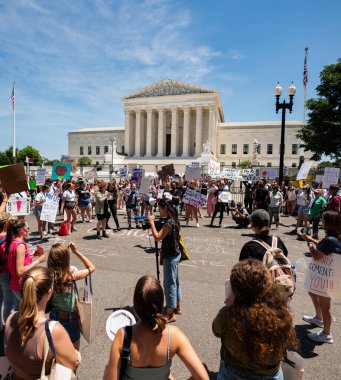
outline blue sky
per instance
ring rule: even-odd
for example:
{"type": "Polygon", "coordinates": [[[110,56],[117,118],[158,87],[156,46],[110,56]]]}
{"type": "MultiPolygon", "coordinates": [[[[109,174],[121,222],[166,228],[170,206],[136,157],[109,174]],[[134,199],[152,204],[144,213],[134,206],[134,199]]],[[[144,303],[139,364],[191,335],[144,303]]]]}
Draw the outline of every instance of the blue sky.
{"type": "Polygon", "coordinates": [[[325,65],[334,63],[341,55],[340,23],[341,5],[339,1],[325,0],[308,0],[276,2],[268,0],[114,0],[57,0],[0,0],[0,151],[12,144],[12,113],[11,100],[12,82],[16,81],[16,110],[17,144],[19,148],[29,145],[36,147],[43,156],[53,159],[67,153],[67,132],[83,128],[124,126],[124,114],[120,98],[157,81],[168,78],[213,88],[220,92],[226,122],[245,121],[280,120],[280,115],[276,115],[273,90],[278,80],[282,84],[284,96],[292,80],[297,86],[294,109],[288,120],[302,120],[304,47],[309,47],[308,66],[309,76],[307,98],[316,97],[315,89],[319,81],[319,74],[325,65]]]}

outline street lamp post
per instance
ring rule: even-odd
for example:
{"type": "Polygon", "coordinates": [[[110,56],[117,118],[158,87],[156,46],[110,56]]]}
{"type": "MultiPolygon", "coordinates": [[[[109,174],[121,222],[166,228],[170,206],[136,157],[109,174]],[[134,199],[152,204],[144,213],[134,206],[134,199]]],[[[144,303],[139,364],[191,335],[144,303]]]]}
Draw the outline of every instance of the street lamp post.
{"type": "Polygon", "coordinates": [[[116,137],[112,138],[110,138],[111,148],[111,163],[109,167],[109,179],[111,182],[113,170],[113,164],[114,148],[114,143],[116,146],[116,137]]]}
{"type": "Polygon", "coordinates": [[[287,108],[291,114],[292,111],[293,99],[296,92],[296,88],[292,82],[288,90],[289,100],[288,104],[284,99],[282,103],[279,102],[279,99],[282,93],[282,88],[278,82],[277,86],[276,86],[274,91],[276,98],[276,114],[282,108],[282,116],[281,131],[280,154],[279,178],[279,184],[280,186],[283,180],[284,159],[285,135],[285,114],[287,108]]]}

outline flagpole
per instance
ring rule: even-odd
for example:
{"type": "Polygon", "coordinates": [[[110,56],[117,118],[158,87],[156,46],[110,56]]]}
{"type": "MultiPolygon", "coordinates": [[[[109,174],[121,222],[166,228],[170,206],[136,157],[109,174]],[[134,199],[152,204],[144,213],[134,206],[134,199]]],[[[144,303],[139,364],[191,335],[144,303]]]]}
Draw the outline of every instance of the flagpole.
{"type": "Polygon", "coordinates": [[[15,164],[16,162],[16,132],[15,115],[15,82],[13,82],[12,99],[13,117],[13,160],[15,164]]]}
{"type": "Polygon", "coordinates": [[[302,119],[302,123],[305,124],[306,104],[306,96],[307,78],[308,78],[307,75],[308,75],[307,70],[308,50],[307,46],[305,49],[305,64],[304,69],[306,73],[306,82],[304,85],[303,102],[303,110],[302,119]]]}

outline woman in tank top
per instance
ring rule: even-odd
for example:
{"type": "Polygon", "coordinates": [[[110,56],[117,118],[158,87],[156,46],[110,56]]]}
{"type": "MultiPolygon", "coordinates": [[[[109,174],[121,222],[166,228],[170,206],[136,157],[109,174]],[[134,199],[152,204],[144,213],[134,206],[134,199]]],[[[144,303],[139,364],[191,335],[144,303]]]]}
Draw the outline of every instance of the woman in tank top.
{"type": "MultiPolygon", "coordinates": [[[[164,299],[162,288],[158,280],[151,276],[143,276],[137,283],[134,294],[134,307],[136,312],[140,319],[139,322],[132,327],[132,337],[130,347],[130,360],[123,378],[125,380],[163,380],[174,379],[170,372],[172,363],[172,359],[176,354],[183,361],[190,372],[193,380],[209,380],[208,375],[203,365],[185,334],[178,327],[168,325],[162,311],[164,299]]],[[[121,327],[117,333],[111,348],[109,363],[107,370],[107,380],[118,380],[120,377],[122,352],[124,336],[124,331],[121,327]]]]}
{"type": "MultiPolygon", "coordinates": [[[[45,324],[46,320],[45,313],[46,305],[52,294],[54,278],[53,273],[49,268],[35,268],[24,274],[22,285],[22,298],[20,302],[20,311],[11,314],[6,323],[4,343],[5,354],[9,361],[14,372],[14,380],[36,380],[40,377],[44,360],[45,324]]],[[[61,364],[75,371],[80,362],[80,356],[79,352],[75,350],[66,332],[62,326],[57,323],[54,327],[50,326],[51,333],[55,348],[56,356],[56,362],[61,364]]],[[[49,374],[53,357],[50,349],[49,351],[46,363],[46,374],[49,374]]]]}

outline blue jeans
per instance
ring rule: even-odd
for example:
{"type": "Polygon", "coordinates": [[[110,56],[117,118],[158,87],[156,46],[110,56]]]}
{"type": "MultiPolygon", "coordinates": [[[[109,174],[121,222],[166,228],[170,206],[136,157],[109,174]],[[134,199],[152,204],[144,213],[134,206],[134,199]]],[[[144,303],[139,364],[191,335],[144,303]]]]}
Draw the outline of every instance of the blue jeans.
{"type": "Polygon", "coordinates": [[[217,380],[284,380],[282,369],[280,367],[277,372],[272,375],[264,376],[254,376],[242,373],[241,371],[234,368],[230,366],[223,361],[221,361],[218,375],[217,380]]]}
{"type": "Polygon", "coordinates": [[[58,311],[54,310],[52,310],[49,315],[50,319],[53,320],[60,322],[60,324],[64,327],[68,334],[72,342],[73,343],[77,342],[80,338],[80,330],[78,312],[76,311],[69,313],[65,313],[63,314],[68,314],[68,318],[60,318],[58,315],[58,311]]]}
{"type": "Polygon", "coordinates": [[[182,297],[181,288],[179,283],[178,266],[181,257],[181,253],[177,256],[167,257],[163,259],[163,267],[164,269],[163,274],[164,280],[163,282],[164,286],[164,290],[166,301],[166,306],[169,308],[176,308],[177,304],[177,301],[181,301],[182,297]]]}
{"type": "Polygon", "coordinates": [[[5,273],[0,273],[0,308],[1,306],[0,313],[0,326],[2,326],[6,321],[9,315],[15,310],[16,304],[16,300],[15,295],[13,291],[10,286],[10,277],[9,272],[3,272],[5,273]]]}

